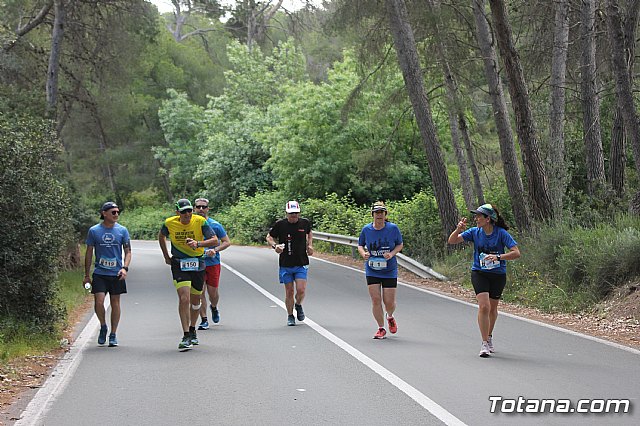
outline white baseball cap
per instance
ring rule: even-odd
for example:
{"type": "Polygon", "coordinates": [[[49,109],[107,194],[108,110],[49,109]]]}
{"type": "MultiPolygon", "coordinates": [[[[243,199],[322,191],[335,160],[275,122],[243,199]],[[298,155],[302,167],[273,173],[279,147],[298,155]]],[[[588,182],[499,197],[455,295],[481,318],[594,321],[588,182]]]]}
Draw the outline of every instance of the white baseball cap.
{"type": "Polygon", "coordinates": [[[296,201],[288,201],[285,208],[286,213],[299,213],[300,211],[300,207],[298,202],[296,201]]]}

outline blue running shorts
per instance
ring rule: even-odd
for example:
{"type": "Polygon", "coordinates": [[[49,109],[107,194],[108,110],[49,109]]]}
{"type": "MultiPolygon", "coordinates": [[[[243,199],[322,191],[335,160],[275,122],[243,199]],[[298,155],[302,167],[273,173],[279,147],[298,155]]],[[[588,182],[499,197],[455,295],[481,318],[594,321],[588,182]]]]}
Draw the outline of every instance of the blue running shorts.
{"type": "Polygon", "coordinates": [[[287,267],[279,267],[279,279],[281,284],[287,284],[293,282],[297,279],[307,280],[308,265],[303,266],[287,267]]]}

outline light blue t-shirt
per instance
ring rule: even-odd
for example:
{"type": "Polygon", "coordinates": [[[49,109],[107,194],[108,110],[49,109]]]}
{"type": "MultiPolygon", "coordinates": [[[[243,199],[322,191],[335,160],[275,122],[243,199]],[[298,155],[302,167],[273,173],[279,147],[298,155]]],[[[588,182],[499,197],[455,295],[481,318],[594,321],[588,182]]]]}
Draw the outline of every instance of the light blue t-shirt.
{"type": "Polygon", "coordinates": [[[397,260],[395,255],[387,261],[382,254],[390,252],[398,245],[403,243],[402,235],[397,225],[391,222],[385,222],[385,226],[381,230],[376,230],[371,223],[364,226],[359,236],[358,245],[366,247],[370,255],[369,260],[365,261],[365,275],[379,278],[397,278],[397,260]]]}
{"type": "Polygon", "coordinates": [[[493,231],[490,235],[487,235],[482,228],[476,227],[470,228],[459,235],[466,241],[474,243],[474,261],[471,269],[486,272],[498,274],[506,274],[506,261],[502,260],[497,264],[486,263],[482,261],[483,255],[492,254],[505,254],[505,247],[511,249],[517,245],[516,241],[513,238],[506,230],[498,226],[494,226],[493,231]]]}
{"type": "Polygon", "coordinates": [[[130,237],[127,228],[117,223],[111,228],[104,226],[102,222],[91,227],[88,232],[85,245],[94,247],[95,266],[94,273],[107,276],[116,276],[123,265],[123,245],[130,245],[130,237]]]}
{"type": "MultiPolygon", "coordinates": [[[[224,228],[220,223],[215,220],[211,218],[207,218],[207,222],[212,229],[215,234],[218,238],[221,245],[222,238],[228,236],[224,228]]],[[[205,256],[205,266],[211,266],[215,265],[220,264],[220,254],[216,252],[216,255],[212,257],[208,256],[205,256]]]]}

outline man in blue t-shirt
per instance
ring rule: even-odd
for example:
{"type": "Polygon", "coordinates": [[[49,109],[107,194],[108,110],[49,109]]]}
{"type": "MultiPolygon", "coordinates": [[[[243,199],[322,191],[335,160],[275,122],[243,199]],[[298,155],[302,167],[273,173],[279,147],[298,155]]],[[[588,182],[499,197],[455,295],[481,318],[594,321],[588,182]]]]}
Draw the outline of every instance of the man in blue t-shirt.
{"type": "Polygon", "coordinates": [[[121,313],[120,300],[120,295],[127,292],[126,285],[126,279],[132,254],[128,230],[117,222],[119,218],[120,210],[115,202],[105,202],[100,211],[102,222],[91,227],[88,232],[86,240],[85,271],[84,284],[91,284],[91,291],[94,296],[94,309],[101,325],[97,344],[103,345],[106,343],[107,331],[104,303],[107,291],[110,295],[111,315],[111,332],[109,336],[109,347],[119,346],[116,335],[121,313]],[[90,273],[94,252],[95,260],[93,275],[90,279],[90,273]],[[124,250],[124,261],[122,254],[124,250]]]}
{"type": "Polygon", "coordinates": [[[209,328],[209,324],[207,316],[207,305],[206,294],[209,295],[210,304],[212,315],[212,321],[217,324],[220,320],[220,316],[218,308],[219,296],[219,284],[221,267],[220,262],[220,256],[219,252],[228,248],[231,244],[230,240],[223,226],[217,221],[208,217],[209,209],[209,200],[205,198],[199,198],[194,201],[195,212],[206,219],[208,223],[218,238],[220,244],[205,251],[205,286],[206,290],[201,294],[201,306],[200,310],[201,322],[198,328],[200,330],[205,330],[209,328]]]}

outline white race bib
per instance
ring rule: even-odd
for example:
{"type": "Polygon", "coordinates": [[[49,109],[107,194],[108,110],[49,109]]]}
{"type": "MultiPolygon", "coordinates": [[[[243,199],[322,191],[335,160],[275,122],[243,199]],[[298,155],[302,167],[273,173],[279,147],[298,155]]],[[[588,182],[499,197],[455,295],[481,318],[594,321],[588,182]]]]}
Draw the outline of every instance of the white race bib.
{"type": "Polygon", "coordinates": [[[103,257],[99,258],[98,263],[102,268],[109,269],[116,269],[117,267],[117,259],[115,258],[106,258],[103,257]]]}
{"type": "Polygon", "coordinates": [[[487,255],[487,254],[483,253],[479,253],[479,259],[481,268],[485,270],[489,270],[500,267],[500,261],[494,260],[496,261],[486,261],[485,259],[487,255]]]}
{"type": "Polygon", "coordinates": [[[368,261],[368,263],[369,267],[375,270],[382,270],[387,268],[387,260],[383,257],[371,257],[368,261]]]}
{"type": "Polygon", "coordinates": [[[180,259],[180,269],[183,271],[198,271],[199,269],[199,258],[183,258],[185,259],[180,259]]]}

